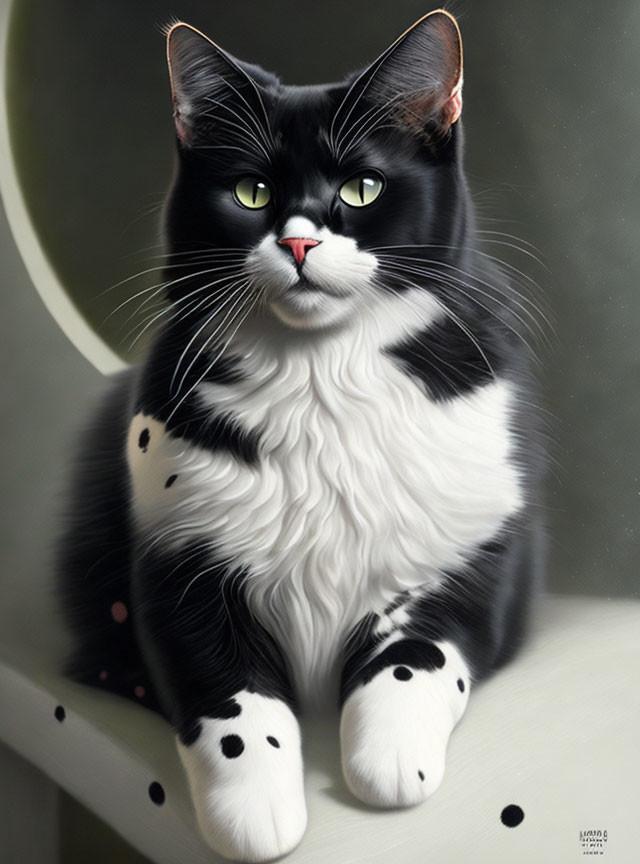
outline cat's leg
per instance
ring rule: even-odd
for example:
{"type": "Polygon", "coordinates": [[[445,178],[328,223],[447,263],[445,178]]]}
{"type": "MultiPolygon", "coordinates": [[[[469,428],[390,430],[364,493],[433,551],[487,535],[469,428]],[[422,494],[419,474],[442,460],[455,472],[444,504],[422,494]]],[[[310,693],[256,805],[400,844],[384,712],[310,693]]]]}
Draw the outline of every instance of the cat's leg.
{"type": "Polygon", "coordinates": [[[350,661],[359,668],[352,668],[347,687],[343,687],[344,701],[341,714],[340,733],[344,776],[348,786],[356,797],[368,804],[381,807],[403,807],[419,804],[437,789],[444,775],[446,750],[451,733],[465,711],[471,686],[470,668],[454,641],[435,641],[407,636],[399,627],[380,639],[373,626],[370,636],[350,661]]]}
{"type": "Polygon", "coordinates": [[[485,545],[463,573],[450,575],[436,591],[401,595],[382,615],[371,615],[359,622],[346,647],[341,690],[342,707],[340,729],[343,770],[348,787],[360,800],[378,807],[405,807],[420,803],[438,788],[444,775],[446,753],[450,735],[464,713],[473,683],[489,674],[509,658],[520,641],[533,586],[537,579],[537,566],[524,539],[518,538],[485,545]]]}
{"type": "Polygon", "coordinates": [[[227,858],[250,862],[267,861],[289,852],[299,843],[306,826],[300,732],[286,664],[275,642],[251,614],[244,599],[244,574],[231,574],[213,559],[205,544],[193,544],[171,554],[155,551],[144,556],[135,573],[136,615],[140,642],[166,712],[176,729],[179,753],[187,774],[200,829],[209,844],[227,858]]]}

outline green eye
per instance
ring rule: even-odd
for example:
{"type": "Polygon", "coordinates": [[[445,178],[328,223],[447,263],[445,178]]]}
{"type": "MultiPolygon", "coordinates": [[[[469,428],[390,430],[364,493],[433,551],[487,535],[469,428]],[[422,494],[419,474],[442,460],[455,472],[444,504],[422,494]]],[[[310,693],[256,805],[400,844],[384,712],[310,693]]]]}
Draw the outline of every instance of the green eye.
{"type": "Polygon", "coordinates": [[[380,177],[362,175],[355,177],[347,181],[340,187],[339,194],[341,199],[348,205],[354,207],[364,207],[374,202],[379,196],[383,189],[383,181],[380,177]]]}
{"type": "Polygon", "coordinates": [[[268,185],[264,181],[254,177],[245,177],[238,181],[234,188],[234,194],[237,201],[243,206],[250,209],[260,209],[266,206],[271,199],[271,192],[268,185]]]}

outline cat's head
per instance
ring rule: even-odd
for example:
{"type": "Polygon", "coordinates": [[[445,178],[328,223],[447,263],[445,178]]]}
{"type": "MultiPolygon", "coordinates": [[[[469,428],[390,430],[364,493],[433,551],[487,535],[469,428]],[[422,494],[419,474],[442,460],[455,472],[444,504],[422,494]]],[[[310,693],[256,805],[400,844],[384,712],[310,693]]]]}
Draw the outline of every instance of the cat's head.
{"type": "Polygon", "coordinates": [[[390,266],[399,251],[419,258],[426,247],[431,258],[447,259],[449,249],[458,247],[465,230],[466,192],[460,162],[460,130],[462,49],[455,18],[440,9],[419,20],[363,71],[341,83],[322,86],[284,86],[274,75],[235,59],[191,26],[178,22],[169,29],[167,43],[179,156],[177,174],[167,210],[167,239],[173,267],[188,259],[191,274],[174,276],[169,295],[185,305],[202,302],[202,292],[235,316],[257,306],[296,330],[317,330],[347,323],[391,293],[399,297],[420,280],[409,270],[390,266]]]}

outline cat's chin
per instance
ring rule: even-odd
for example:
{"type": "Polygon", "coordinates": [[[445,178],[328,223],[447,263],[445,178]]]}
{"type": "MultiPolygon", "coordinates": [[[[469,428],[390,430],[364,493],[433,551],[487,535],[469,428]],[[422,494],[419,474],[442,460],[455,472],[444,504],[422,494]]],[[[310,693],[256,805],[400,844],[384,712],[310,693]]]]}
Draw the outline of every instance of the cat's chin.
{"type": "Polygon", "coordinates": [[[317,330],[335,327],[347,322],[350,316],[351,306],[344,298],[339,299],[328,295],[322,291],[292,291],[283,296],[275,297],[268,301],[268,306],[276,317],[283,323],[292,329],[301,330],[317,330]]]}

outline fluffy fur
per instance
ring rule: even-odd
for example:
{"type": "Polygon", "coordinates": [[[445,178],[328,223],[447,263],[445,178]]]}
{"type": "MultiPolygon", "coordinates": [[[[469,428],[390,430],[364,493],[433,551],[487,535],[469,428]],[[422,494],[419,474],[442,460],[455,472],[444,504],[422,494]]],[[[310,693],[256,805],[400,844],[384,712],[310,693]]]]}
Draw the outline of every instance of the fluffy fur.
{"type": "Polygon", "coordinates": [[[271,74],[239,62],[189,26],[175,23],[167,34],[179,163],[166,211],[168,318],[143,365],[116,378],[83,442],[59,562],[61,589],[75,642],[67,671],[79,680],[119,692],[163,712],[174,726],[203,835],[222,855],[249,861],[269,860],[294,848],[306,826],[297,711],[340,705],[343,770],[352,793],[374,806],[409,806],[424,800],[441,782],[448,737],[464,711],[471,685],[511,658],[523,638],[529,604],[542,575],[543,545],[537,506],[543,459],[523,327],[534,315],[530,301],[514,290],[479,244],[462,166],[461,109],[462,57],[457,25],[446,12],[422,18],[361,74],[327,87],[285,87],[271,74]],[[295,258],[286,239],[307,240],[304,260],[295,258]],[[364,186],[380,194],[365,202],[364,186]]]}

